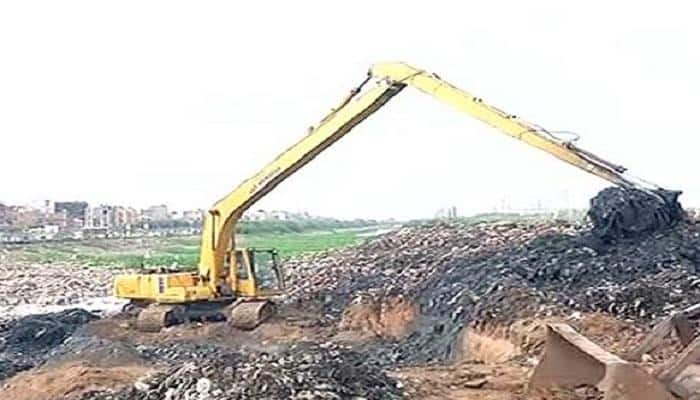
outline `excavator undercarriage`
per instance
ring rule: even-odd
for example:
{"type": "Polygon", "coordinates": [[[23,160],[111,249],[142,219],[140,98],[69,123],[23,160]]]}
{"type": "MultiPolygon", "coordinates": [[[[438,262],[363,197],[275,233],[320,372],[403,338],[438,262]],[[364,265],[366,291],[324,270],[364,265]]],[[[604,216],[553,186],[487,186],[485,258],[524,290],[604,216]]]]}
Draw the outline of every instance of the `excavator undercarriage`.
{"type": "Polygon", "coordinates": [[[136,317],[135,327],[140,331],[147,332],[157,332],[166,327],[189,322],[224,321],[239,329],[246,330],[252,330],[275,314],[276,308],[275,304],[271,301],[262,300],[246,301],[237,300],[233,298],[224,298],[216,300],[182,304],[166,304],[156,303],[144,305],[130,305],[136,317]]]}
{"type": "Polygon", "coordinates": [[[203,278],[194,273],[167,272],[143,274],[119,275],[115,281],[115,292],[132,299],[125,309],[126,313],[136,317],[135,327],[139,330],[147,332],[156,332],[165,327],[192,321],[227,321],[236,328],[248,330],[253,329],[275,313],[274,299],[282,294],[284,289],[284,280],[275,249],[246,248],[230,251],[225,264],[232,273],[216,287],[212,289],[203,278]]]}

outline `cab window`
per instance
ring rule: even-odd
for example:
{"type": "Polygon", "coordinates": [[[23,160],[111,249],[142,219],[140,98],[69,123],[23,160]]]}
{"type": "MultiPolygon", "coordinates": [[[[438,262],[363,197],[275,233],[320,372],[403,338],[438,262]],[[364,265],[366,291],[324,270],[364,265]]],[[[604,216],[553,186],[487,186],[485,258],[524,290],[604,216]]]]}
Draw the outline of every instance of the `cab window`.
{"type": "Polygon", "coordinates": [[[274,289],[278,287],[278,280],[275,266],[276,260],[272,253],[267,251],[260,251],[255,253],[255,261],[256,259],[255,269],[259,287],[269,289],[274,289]]]}
{"type": "MultiPolygon", "coordinates": [[[[248,268],[247,270],[246,265],[242,252],[238,251],[237,251],[235,256],[236,260],[237,279],[241,280],[245,280],[249,279],[248,268]]],[[[253,261],[251,258],[251,262],[253,261]]]]}

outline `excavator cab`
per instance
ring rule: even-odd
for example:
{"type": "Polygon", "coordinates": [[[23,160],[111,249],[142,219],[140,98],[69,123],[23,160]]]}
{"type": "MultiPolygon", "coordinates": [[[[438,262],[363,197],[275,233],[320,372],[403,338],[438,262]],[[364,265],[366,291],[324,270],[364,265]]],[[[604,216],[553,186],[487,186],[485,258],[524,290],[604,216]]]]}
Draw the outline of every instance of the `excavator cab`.
{"type": "Polygon", "coordinates": [[[235,250],[235,292],[236,296],[245,297],[270,297],[282,294],[284,289],[284,278],[279,263],[279,256],[277,250],[272,248],[245,248],[235,250]]]}

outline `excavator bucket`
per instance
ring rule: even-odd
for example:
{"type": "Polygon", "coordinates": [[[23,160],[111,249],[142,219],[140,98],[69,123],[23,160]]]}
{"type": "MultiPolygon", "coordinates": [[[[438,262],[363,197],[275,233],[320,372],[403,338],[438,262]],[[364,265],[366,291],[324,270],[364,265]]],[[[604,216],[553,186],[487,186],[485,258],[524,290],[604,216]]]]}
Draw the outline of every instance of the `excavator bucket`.
{"type": "Polygon", "coordinates": [[[628,362],[608,352],[592,342],[566,324],[548,324],[545,351],[530,380],[529,389],[531,393],[559,388],[572,389],[583,387],[595,387],[602,392],[605,400],[670,400],[674,398],[664,385],[636,364],[628,362]]]}

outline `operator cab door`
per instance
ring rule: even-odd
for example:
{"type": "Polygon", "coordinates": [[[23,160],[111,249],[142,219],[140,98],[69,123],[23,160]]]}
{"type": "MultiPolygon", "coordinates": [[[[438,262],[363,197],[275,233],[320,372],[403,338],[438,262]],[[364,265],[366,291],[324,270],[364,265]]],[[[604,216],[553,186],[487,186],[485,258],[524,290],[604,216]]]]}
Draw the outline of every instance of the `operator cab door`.
{"type": "Polygon", "coordinates": [[[234,288],[236,296],[247,297],[254,297],[257,295],[256,290],[256,284],[255,273],[253,264],[254,260],[251,256],[250,252],[246,249],[235,251],[236,269],[236,287],[234,288]]]}
{"type": "Polygon", "coordinates": [[[237,275],[235,292],[237,296],[246,297],[267,297],[282,294],[284,287],[283,276],[278,265],[278,258],[277,251],[273,249],[250,249],[235,250],[236,267],[237,275]]]}

